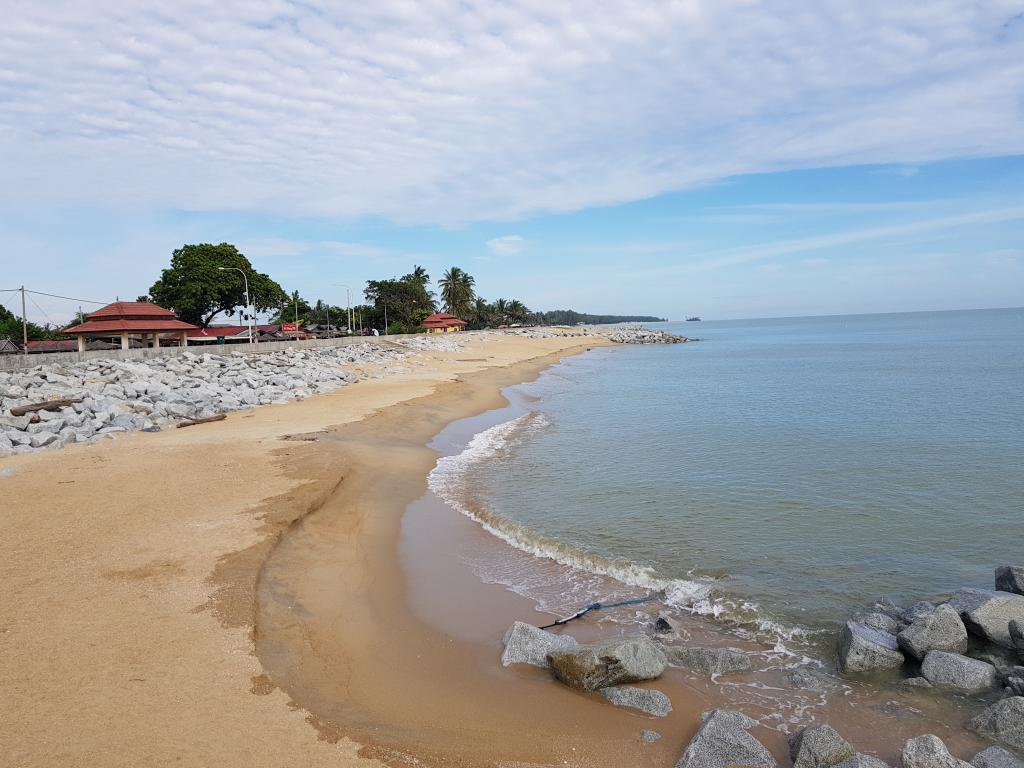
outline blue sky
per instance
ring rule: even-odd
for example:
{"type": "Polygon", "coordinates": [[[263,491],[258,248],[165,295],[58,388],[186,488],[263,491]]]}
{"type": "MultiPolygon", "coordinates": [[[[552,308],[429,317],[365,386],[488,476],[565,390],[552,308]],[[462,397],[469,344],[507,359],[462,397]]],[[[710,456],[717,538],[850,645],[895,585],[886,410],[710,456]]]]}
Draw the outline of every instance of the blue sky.
{"type": "MultiPolygon", "coordinates": [[[[167,11],[142,2],[94,3],[17,4],[0,36],[0,290],[17,286],[100,301],[143,294],[181,243],[233,241],[263,271],[309,298],[344,303],[345,283],[358,293],[367,279],[402,275],[420,263],[433,275],[454,264],[471,272],[485,298],[518,297],[534,308],[721,318],[1008,306],[1024,304],[1024,2],[925,2],[899,9],[883,2],[802,4],[733,2],[609,3],[599,13],[588,3],[396,2],[325,7],[282,0],[179,4],[167,11]]],[[[29,317],[62,323],[76,306],[37,296],[29,317]]]]}

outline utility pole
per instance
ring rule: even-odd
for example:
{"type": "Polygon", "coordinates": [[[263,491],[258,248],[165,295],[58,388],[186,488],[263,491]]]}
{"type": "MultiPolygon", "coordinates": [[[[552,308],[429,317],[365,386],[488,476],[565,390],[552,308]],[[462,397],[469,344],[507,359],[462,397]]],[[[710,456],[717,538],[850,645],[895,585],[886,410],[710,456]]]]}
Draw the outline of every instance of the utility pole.
{"type": "Polygon", "coordinates": [[[388,328],[387,307],[386,300],[383,301],[384,307],[384,312],[385,326],[384,330],[386,336],[388,332],[388,328]]]}
{"type": "Polygon", "coordinates": [[[27,344],[28,340],[27,331],[26,297],[26,290],[24,286],[21,287],[22,301],[22,314],[23,336],[23,353],[28,356],[28,348],[27,344]]]}

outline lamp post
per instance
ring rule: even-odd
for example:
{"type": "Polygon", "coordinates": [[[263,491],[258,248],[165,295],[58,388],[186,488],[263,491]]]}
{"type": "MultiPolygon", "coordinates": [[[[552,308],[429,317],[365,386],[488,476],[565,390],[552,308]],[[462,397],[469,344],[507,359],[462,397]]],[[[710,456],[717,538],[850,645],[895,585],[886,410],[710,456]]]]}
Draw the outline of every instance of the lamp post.
{"type": "Polygon", "coordinates": [[[351,335],[353,330],[353,312],[351,303],[350,290],[349,286],[345,284],[335,283],[334,285],[346,288],[347,314],[348,335],[351,335]]]}
{"type": "MultiPolygon", "coordinates": [[[[250,296],[248,287],[247,276],[244,270],[240,268],[228,267],[218,267],[218,271],[238,271],[243,277],[246,308],[248,314],[250,307],[250,296]]],[[[250,344],[254,344],[253,319],[251,313],[247,318],[247,323],[249,339],[250,344]]]]}

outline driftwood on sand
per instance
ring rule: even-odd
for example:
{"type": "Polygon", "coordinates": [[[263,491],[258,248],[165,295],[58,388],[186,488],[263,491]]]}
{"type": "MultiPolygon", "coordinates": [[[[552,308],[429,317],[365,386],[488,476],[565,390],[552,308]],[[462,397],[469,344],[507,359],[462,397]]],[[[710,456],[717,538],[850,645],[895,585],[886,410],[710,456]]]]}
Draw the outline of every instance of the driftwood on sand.
{"type": "Polygon", "coordinates": [[[180,422],[176,424],[176,428],[181,428],[206,423],[224,420],[226,418],[226,414],[222,413],[206,417],[198,418],[180,422]]]}

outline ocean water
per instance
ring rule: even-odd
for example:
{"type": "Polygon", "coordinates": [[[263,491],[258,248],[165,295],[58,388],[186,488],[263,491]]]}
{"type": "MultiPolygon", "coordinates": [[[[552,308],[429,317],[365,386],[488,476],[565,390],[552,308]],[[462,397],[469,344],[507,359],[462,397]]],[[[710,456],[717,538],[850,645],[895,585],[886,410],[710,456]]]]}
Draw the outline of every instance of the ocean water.
{"type": "Polygon", "coordinates": [[[995,565],[1024,562],[1024,309],[666,324],[658,326],[703,339],[694,345],[605,347],[563,361],[534,382],[511,390],[512,406],[493,416],[493,425],[441,460],[430,479],[431,490],[508,543],[506,556],[491,548],[474,566],[480,575],[534,598],[545,609],[563,613],[584,603],[663,589],[668,609],[713,615],[726,625],[788,636],[832,629],[848,615],[885,597],[904,603],[967,586],[991,587],[995,565]]]}

